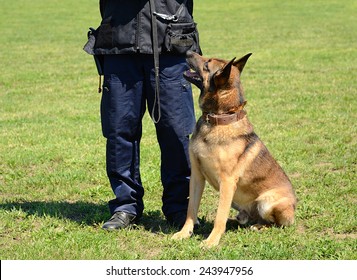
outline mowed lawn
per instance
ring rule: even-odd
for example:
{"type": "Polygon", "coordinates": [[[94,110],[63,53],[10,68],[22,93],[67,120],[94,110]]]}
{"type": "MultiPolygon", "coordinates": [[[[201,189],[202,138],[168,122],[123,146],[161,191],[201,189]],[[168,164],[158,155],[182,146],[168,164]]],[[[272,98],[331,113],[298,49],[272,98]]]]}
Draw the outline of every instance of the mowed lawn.
{"type": "MultiPolygon", "coordinates": [[[[196,0],[194,14],[201,36],[201,45],[205,55],[229,59],[253,53],[244,70],[242,80],[248,102],[246,109],[256,131],[291,179],[299,199],[295,225],[289,228],[271,228],[257,233],[230,222],[218,248],[203,251],[198,244],[212,231],[218,196],[209,186],[205,190],[199,214],[205,222],[191,239],[179,242],[170,239],[175,230],[167,226],[161,211],[160,155],[152,121],[145,115],[141,155],[142,178],[145,188],[145,212],[140,224],[131,229],[107,233],[100,228],[109,217],[107,203],[113,196],[105,174],[105,140],[101,134],[99,106],[101,96],[97,93],[98,79],[92,57],[82,51],[88,27],[97,27],[100,21],[97,0],[45,0],[5,0],[1,2],[0,37],[0,259],[257,259],[357,259],[357,85],[356,80],[357,66],[357,2],[352,0],[284,1],[269,0],[247,1],[235,1],[196,0]]],[[[195,88],[194,94],[197,101],[198,92],[195,88]]],[[[197,117],[201,114],[196,106],[197,117]]]]}

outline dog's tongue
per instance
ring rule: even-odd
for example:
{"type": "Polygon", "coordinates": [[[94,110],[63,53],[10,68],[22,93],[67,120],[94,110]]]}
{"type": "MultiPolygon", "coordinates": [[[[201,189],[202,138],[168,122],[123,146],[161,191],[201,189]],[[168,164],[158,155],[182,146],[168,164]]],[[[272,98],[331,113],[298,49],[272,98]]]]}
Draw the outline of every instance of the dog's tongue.
{"type": "Polygon", "coordinates": [[[188,78],[195,79],[193,78],[198,78],[198,74],[196,72],[189,70],[188,70],[184,72],[184,76],[186,76],[188,78]]]}
{"type": "Polygon", "coordinates": [[[183,72],[183,77],[189,82],[195,85],[199,88],[203,87],[202,86],[202,80],[200,76],[197,72],[190,70],[183,72]]]}

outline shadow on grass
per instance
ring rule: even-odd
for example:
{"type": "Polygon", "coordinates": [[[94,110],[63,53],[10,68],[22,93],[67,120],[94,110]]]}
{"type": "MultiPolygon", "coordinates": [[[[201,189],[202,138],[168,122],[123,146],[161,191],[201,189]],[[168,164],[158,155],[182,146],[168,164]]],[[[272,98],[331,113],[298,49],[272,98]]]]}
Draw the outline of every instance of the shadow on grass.
{"type": "MultiPolygon", "coordinates": [[[[155,233],[171,234],[175,233],[181,229],[172,226],[168,224],[166,220],[163,216],[161,212],[157,210],[158,211],[154,211],[144,212],[138,224],[138,226],[142,226],[148,231],[155,233]]],[[[196,229],[195,230],[195,234],[201,234],[205,235],[205,234],[210,232],[210,231],[213,227],[212,223],[208,222],[204,219],[200,219],[200,226],[196,229]]]]}
{"type": "MultiPolygon", "coordinates": [[[[93,225],[97,225],[107,221],[110,217],[109,209],[107,204],[98,204],[80,201],[73,202],[61,201],[22,201],[20,202],[12,202],[0,204],[0,209],[3,209],[7,211],[20,211],[24,212],[28,215],[34,215],[40,217],[45,217],[49,216],[61,219],[67,219],[75,222],[79,224],[93,225]]],[[[145,230],[155,233],[171,233],[178,230],[168,225],[161,212],[157,210],[158,211],[152,211],[144,212],[138,223],[138,227],[143,226],[145,230]]]]}
{"type": "Polygon", "coordinates": [[[33,201],[29,202],[25,201],[23,202],[16,202],[0,204],[0,208],[9,211],[19,210],[25,212],[29,215],[35,215],[41,217],[49,216],[58,218],[63,219],[68,219],[77,223],[91,225],[100,223],[108,218],[108,212],[109,212],[107,204],[101,204],[103,205],[92,203],[79,201],[75,202],[57,201],[33,201]]]}
{"type": "MultiPolygon", "coordinates": [[[[144,214],[140,220],[139,225],[144,226],[145,230],[150,231],[154,233],[172,234],[178,231],[179,229],[168,225],[165,219],[163,219],[160,211],[152,211],[144,214]]],[[[194,231],[194,235],[200,235],[204,238],[207,238],[211,232],[213,228],[213,221],[207,221],[205,217],[203,217],[200,219],[200,224],[194,231]]],[[[234,231],[241,227],[236,219],[228,219],[226,226],[226,231],[234,231]]]]}
{"type": "MultiPolygon", "coordinates": [[[[12,211],[16,210],[25,212],[29,215],[34,215],[40,217],[44,217],[49,216],[61,219],[68,219],[79,224],[94,225],[98,226],[110,218],[109,210],[107,204],[98,204],[87,202],[78,201],[76,202],[54,201],[35,201],[29,202],[26,201],[22,202],[16,202],[0,204],[0,208],[8,211],[12,211]]],[[[176,232],[180,229],[172,227],[168,224],[160,211],[158,210],[152,211],[144,212],[138,223],[138,228],[142,227],[146,230],[155,233],[171,234],[176,232]]],[[[204,216],[200,221],[200,226],[195,230],[195,234],[201,235],[206,238],[213,229],[213,222],[206,220],[204,216]]],[[[238,229],[238,222],[230,219],[227,223],[227,231],[238,229]]]]}

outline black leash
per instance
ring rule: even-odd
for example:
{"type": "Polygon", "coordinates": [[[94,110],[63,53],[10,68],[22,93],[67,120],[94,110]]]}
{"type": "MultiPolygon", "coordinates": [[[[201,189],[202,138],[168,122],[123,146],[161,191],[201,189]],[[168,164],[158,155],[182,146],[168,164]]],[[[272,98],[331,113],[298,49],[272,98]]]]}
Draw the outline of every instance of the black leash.
{"type": "Polygon", "coordinates": [[[155,4],[154,0],[149,0],[150,4],[152,29],[153,43],[154,66],[155,70],[155,97],[153,107],[151,114],[152,119],[155,124],[159,122],[161,118],[160,95],[159,71],[159,58],[158,41],[157,20],[157,16],[165,20],[174,22],[178,21],[180,15],[186,4],[187,0],[183,1],[178,10],[174,15],[168,15],[157,13],[155,10],[155,4]],[[158,113],[156,120],[155,113],[156,105],[158,113]]]}
{"type": "Polygon", "coordinates": [[[157,23],[154,0],[150,0],[151,19],[152,25],[153,47],[154,62],[155,74],[155,97],[152,111],[151,116],[152,119],[155,124],[159,122],[161,118],[160,97],[160,93],[159,72],[159,61],[158,42],[157,23]],[[156,120],[155,114],[156,105],[157,105],[157,109],[158,113],[157,118],[156,120]]]}

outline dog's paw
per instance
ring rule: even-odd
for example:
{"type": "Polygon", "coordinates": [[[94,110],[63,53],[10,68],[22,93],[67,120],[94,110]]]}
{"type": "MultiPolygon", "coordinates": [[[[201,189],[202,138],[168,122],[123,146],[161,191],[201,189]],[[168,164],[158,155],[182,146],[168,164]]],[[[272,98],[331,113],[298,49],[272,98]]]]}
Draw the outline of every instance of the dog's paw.
{"type": "Polygon", "coordinates": [[[181,229],[181,231],[174,234],[171,238],[171,239],[176,240],[180,240],[189,238],[194,233],[191,231],[182,231],[181,229]]]}
{"type": "Polygon", "coordinates": [[[216,247],[219,244],[220,238],[209,238],[201,242],[200,247],[203,249],[208,249],[216,247]]]}

